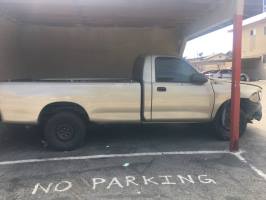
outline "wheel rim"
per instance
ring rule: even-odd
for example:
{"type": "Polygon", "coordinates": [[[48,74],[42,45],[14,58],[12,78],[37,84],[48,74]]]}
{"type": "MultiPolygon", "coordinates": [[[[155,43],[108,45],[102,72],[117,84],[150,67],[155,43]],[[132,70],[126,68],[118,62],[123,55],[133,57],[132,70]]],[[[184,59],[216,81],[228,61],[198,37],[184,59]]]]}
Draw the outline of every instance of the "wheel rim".
{"type": "Polygon", "coordinates": [[[74,136],[74,130],[73,126],[72,126],[68,124],[61,124],[57,126],[56,127],[56,135],[59,140],[62,141],[67,142],[65,141],[70,141],[74,136]]]}

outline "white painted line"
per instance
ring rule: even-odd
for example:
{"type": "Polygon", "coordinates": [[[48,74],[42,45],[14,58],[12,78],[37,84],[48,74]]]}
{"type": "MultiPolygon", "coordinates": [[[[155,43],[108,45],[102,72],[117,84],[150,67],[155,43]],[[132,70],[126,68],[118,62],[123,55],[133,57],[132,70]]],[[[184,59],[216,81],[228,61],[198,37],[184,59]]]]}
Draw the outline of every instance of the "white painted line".
{"type": "Polygon", "coordinates": [[[9,165],[19,164],[36,163],[44,162],[59,161],[79,160],[101,159],[110,158],[129,157],[136,157],[155,156],[174,155],[189,155],[208,154],[232,154],[228,151],[224,151],[222,150],[220,151],[187,151],[167,152],[155,152],[139,153],[121,154],[117,154],[97,155],[84,156],[64,157],[47,158],[39,159],[30,159],[24,160],[8,161],[4,161],[0,162],[0,166],[9,165]]]}
{"type": "Polygon", "coordinates": [[[231,154],[235,155],[241,162],[247,163],[247,162],[243,156],[242,157],[242,153],[245,153],[243,151],[240,151],[236,152],[232,152],[231,154]]]}
{"type": "Polygon", "coordinates": [[[16,160],[17,161],[4,161],[0,162],[0,166],[11,165],[19,164],[38,163],[44,162],[61,161],[81,160],[100,159],[111,158],[132,157],[138,157],[155,156],[176,155],[192,155],[219,154],[228,154],[233,155],[237,158],[242,162],[247,164],[251,169],[261,177],[266,180],[266,174],[262,171],[258,169],[253,165],[248,162],[241,154],[245,151],[241,151],[233,153],[229,151],[225,150],[219,150],[217,151],[186,151],[166,152],[153,152],[139,153],[121,154],[117,154],[97,155],[83,156],[63,157],[48,158],[38,159],[16,160]]]}
{"type": "Polygon", "coordinates": [[[261,170],[260,170],[246,160],[242,155],[243,152],[241,150],[240,152],[232,153],[234,155],[242,162],[247,164],[254,172],[265,180],[266,180],[266,174],[261,170]]]}

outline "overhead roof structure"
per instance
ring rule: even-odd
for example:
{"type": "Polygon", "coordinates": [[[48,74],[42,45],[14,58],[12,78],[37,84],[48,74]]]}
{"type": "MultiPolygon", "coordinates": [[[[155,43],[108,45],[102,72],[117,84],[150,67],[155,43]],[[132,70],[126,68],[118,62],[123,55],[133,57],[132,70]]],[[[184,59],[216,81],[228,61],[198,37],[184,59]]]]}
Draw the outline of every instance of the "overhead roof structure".
{"type": "Polygon", "coordinates": [[[264,21],[266,21],[266,12],[264,13],[262,13],[258,15],[254,16],[243,21],[243,25],[244,27],[250,25],[258,23],[264,21]]]}
{"type": "Polygon", "coordinates": [[[263,1],[265,0],[245,0],[244,15],[243,17],[245,18],[249,18],[256,15],[261,14],[264,10],[264,3],[263,1]]]}
{"type": "Polygon", "coordinates": [[[108,74],[112,71],[116,77],[121,71],[121,76],[130,74],[133,61],[138,54],[173,54],[182,56],[187,41],[233,23],[232,22],[236,1],[231,0],[109,0],[0,0],[0,57],[0,78],[8,71],[10,77],[46,77],[71,76],[103,75],[108,74]],[[8,56],[4,48],[9,49],[8,56]],[[12,68],[16,74],[9,72],[12,68]],[[93,70],[91,66],[96,66],[93,70]]]}
{"type": "Polygon", "coordinates": [[[195,37],[212,30],[227,23],[231,22],[234,5],[234,1],[230,0],[149,0],[79,0],[75,1],[71,0],[0,0],[0,14],[18,23],[36,24],[50,26],[74,26],[79,25],[103,27],[147,27],[154,26],[166,28],[174,27],[179,28],[183,35],[189,38],[195,37]]]}

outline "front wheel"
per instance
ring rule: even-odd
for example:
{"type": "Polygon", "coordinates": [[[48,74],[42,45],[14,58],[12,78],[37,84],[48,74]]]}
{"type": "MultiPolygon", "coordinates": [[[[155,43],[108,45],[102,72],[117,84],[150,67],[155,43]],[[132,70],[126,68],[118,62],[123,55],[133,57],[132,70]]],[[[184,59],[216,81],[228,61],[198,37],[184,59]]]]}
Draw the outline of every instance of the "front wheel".
{"type": "MultiPolygon", "coordinates": [[[[218,113],[214,122],[214,126],[216,131],[216,133],[219,139],[228,141],[229,139],[230,141],[230,124],[231,120],[230,111],[230,103],[226,103],[220,110],[218,113]]],[[[240,138],[245,132],[247,127],[247,119],[246,119],[244,111],[243,112],[241,109],[240,114],[239,134],[240,138]]]]}
{"type": "Polygon", "coordinates": [[[243,81],[248,82],[250,80],[248,76],[249,75],[243,74],[242,74],[240,78],[242,82],[243,81]]]}
{"type": "Polygon", "coordinates": [[[64,151],[68,151],[73,150],[80,146],[81,146],[85,139],[86,135],[86,126],[84,121],[81,117],[74,113],[70,112],[59,112],[52,116],[46,123],[44,129],[44,137],[48,144],[48,146],[54,149],[64,151]]]}

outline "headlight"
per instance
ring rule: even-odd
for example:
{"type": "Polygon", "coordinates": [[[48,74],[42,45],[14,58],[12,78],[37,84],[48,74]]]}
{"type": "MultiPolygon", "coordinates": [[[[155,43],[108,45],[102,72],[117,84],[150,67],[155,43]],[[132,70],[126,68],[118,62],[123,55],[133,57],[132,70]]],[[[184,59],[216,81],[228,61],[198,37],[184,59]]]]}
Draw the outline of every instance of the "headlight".
{"type": "Polygon", "coordinates": [[[249,99],[251,101],[257,103],[260,101],[260,96],[259,92],[255,92],[257,93],[253,93],[249,99]]]}

